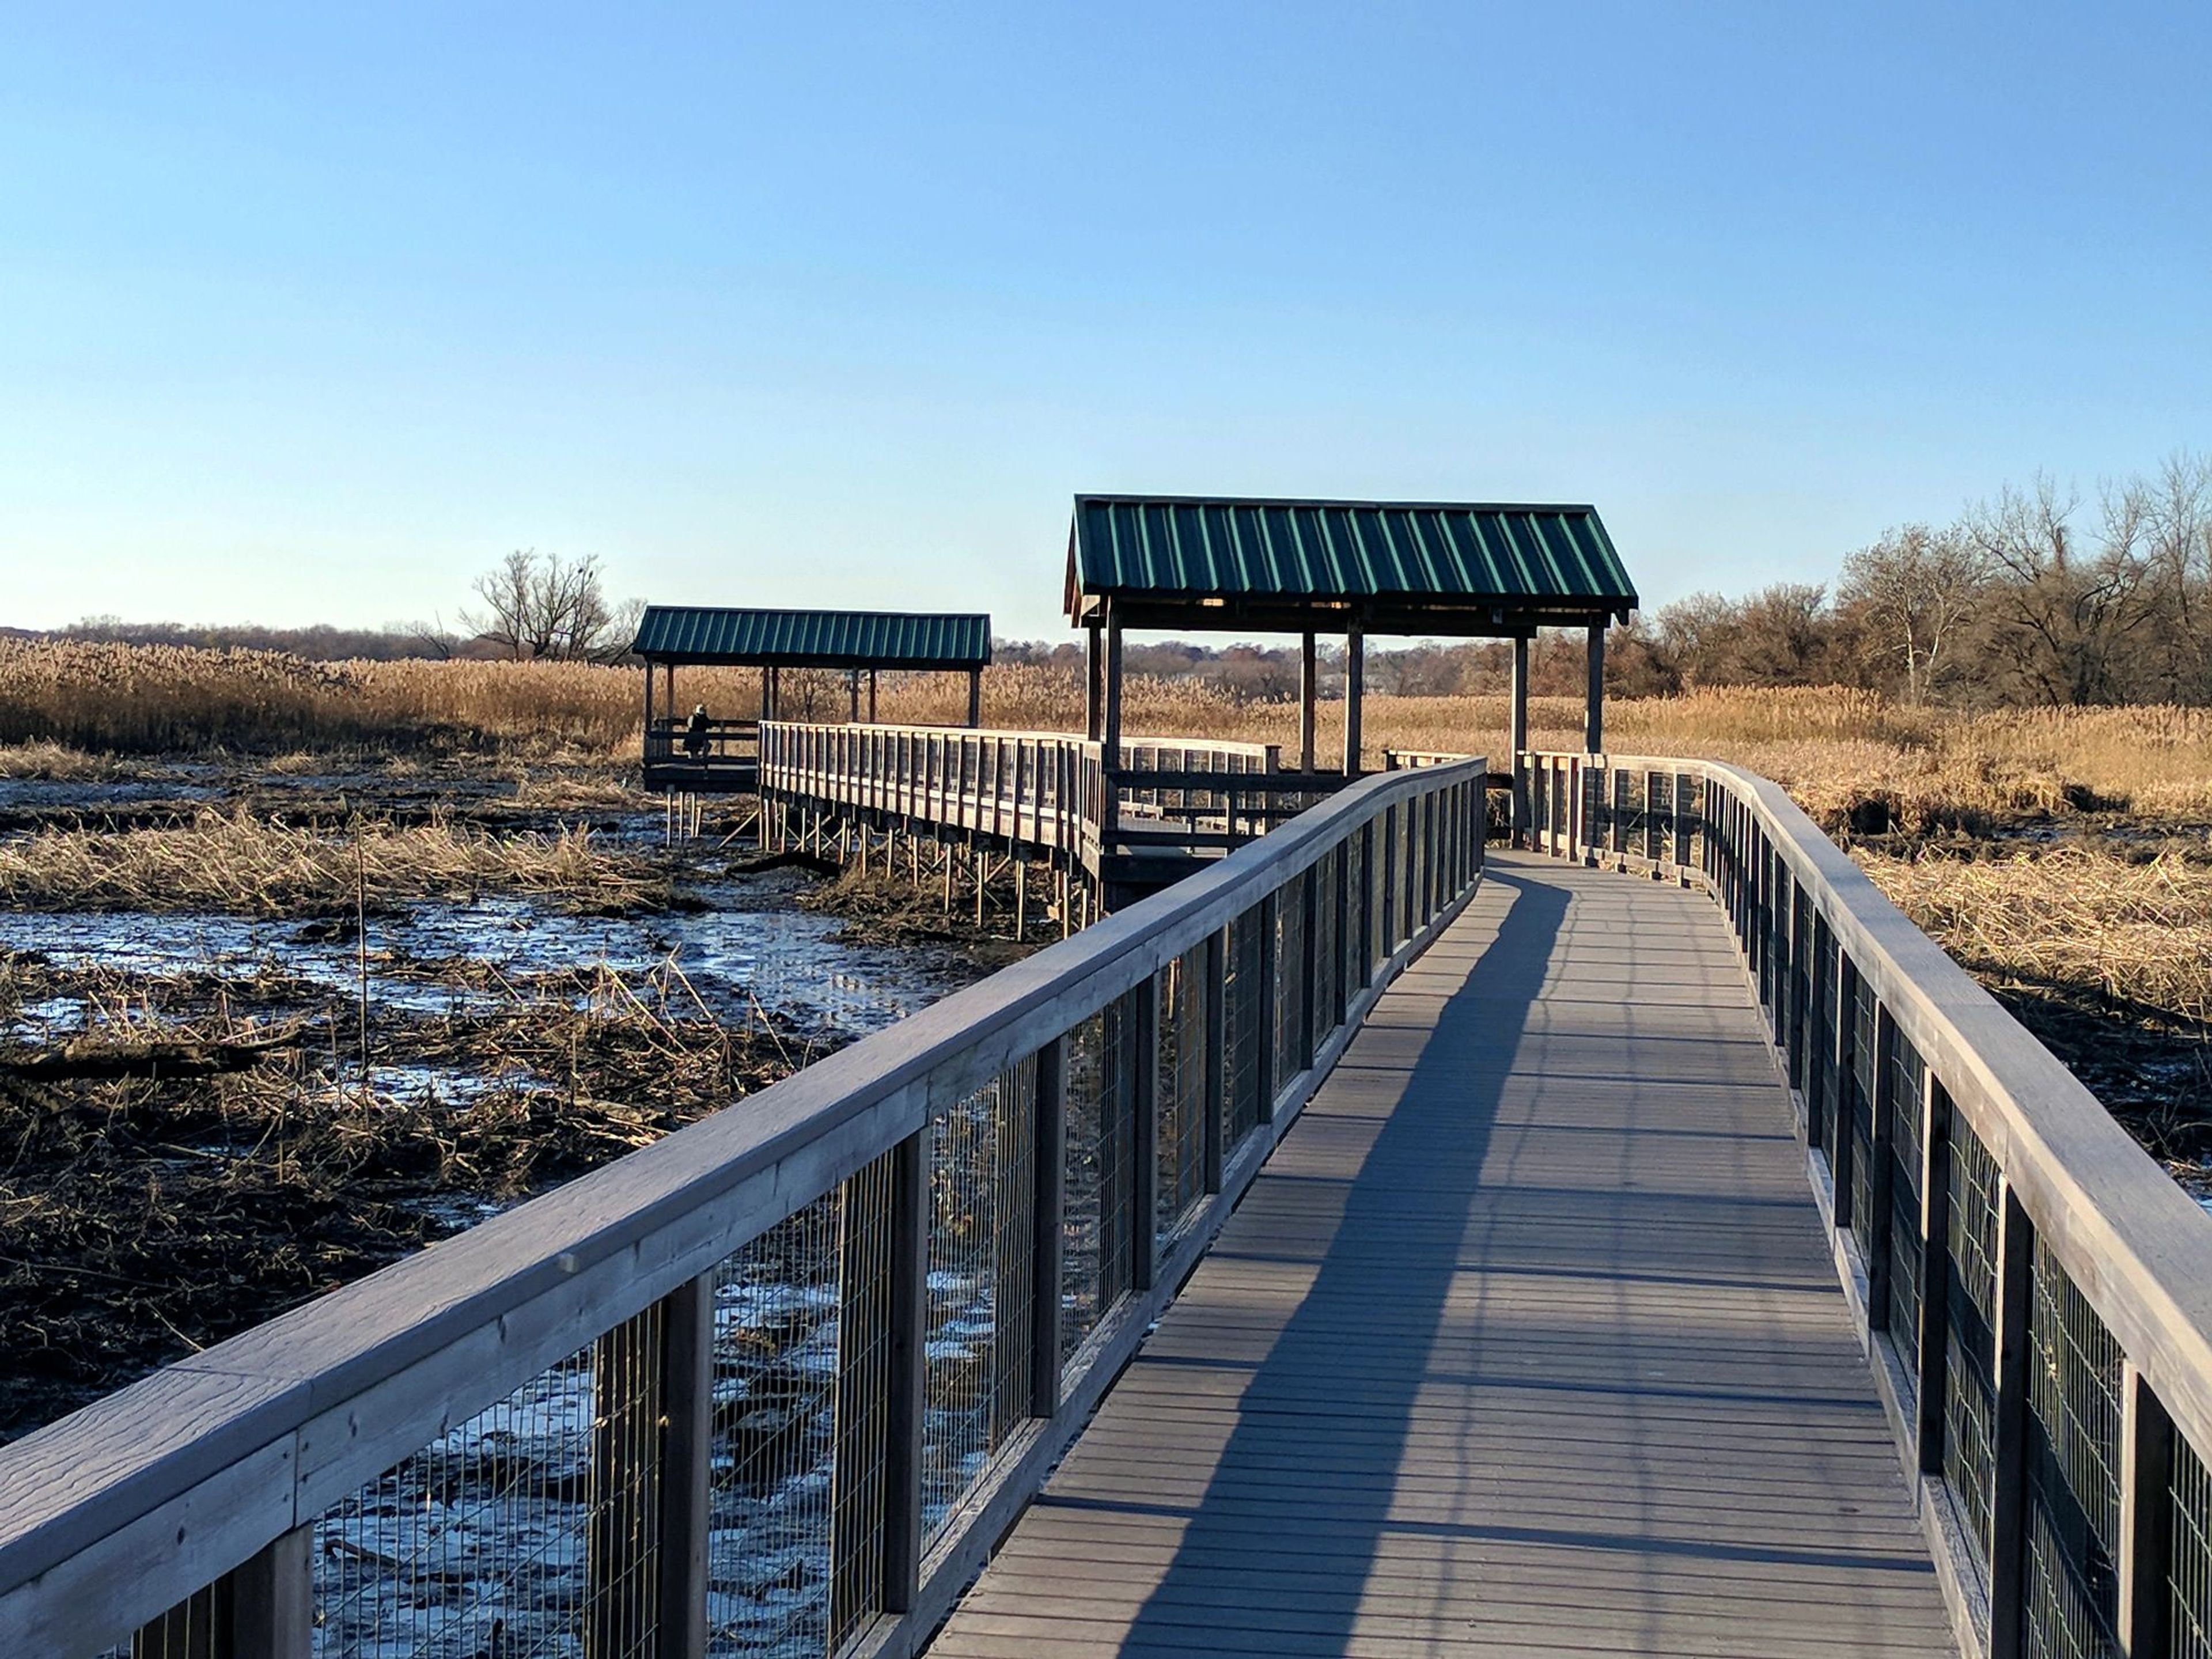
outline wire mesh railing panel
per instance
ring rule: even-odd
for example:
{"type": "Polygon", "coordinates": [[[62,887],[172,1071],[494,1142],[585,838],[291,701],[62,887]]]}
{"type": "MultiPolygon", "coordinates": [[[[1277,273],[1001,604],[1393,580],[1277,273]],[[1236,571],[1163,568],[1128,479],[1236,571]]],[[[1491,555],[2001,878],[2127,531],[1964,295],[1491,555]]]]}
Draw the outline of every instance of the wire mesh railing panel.
{"type": "Polygon", "coordinates": [[[660,1314],[654,1308],[613,1329],[371,1481],[315,1522],[313,1551],[318,1656],[401,1653],[411,1659],[473,1659],[488,1651],[521,1659],[644,1656],[651,1653],[658,1577],[660,1314]]]}
{"type": "Polygon", "coordinates": [[[2034,1249],[2029,1321],[2027,1494],[2024,1631],[2027,1652],[2038,1659],[2104,1659],[2117,1654],[2122,1357],[2116,1341],[2039,1238],[2034,1249]]]}
{"type": "Polygon", "coordinates": [[[2212,1473],[2186,1438],[2177,1431],[2171,1436],[2167,1488],[2170,1522],[2168,1580],[2169,1644],[2172,1659],[2212,1659],[2212,1473]]]}
{"type": "Polygon", "coordinates": [[[1656,772],[1649,775],[1646,791],[1647,805],[1644,848],[1646,856],[1655,861],[1669,857],[1679,859],[1679,849],[1674,847],[1674,781],[1670,774],[1656,772]]]}
{"type": "Polygon", "coordinates": [[[866,1598],[864,1571],[836,1559],[841,1521],[851,1525],[868,1470],[838,1468],[849,1430],[853,1454],[874,1466],[875,1506],[881,1507],[881,1432],[864,1401],[840,1400],[844,1389],[865,1381],[866,1366],[848,1366],[848,1338],[865,1354],[866,1310],[848,1310],[848,1287],[874,1274],[889,1288],[888,1229],[846,1214],[881,1202],[887,1178],[873,1170],[858,1175],[724,1260],[713,1272],[713,1395],[708,1568],[709,1653],[803,1659],[828,1653],[834,1623],[851,1617],[850,1601],[866,1598]]]}
{"type": "Polygon", "coordinates": [[[934,1538],[1028,1418],[1030,1405],[1035,1208],[1036,1062],[1031,1058],[932,1115],[924,1413],[921,1457],[923,1521],[927,1535],[934,1538]]]}
{"type": "Polygon", "coordinates": [[[1345,929],[1340,943],[1343,1002],[1347,1005],[1370,981],[1371,966],[1364,942],[1364,903],[1371,885],[1366,868],[1367,860],[1362,837],[1356,835],[1347,838],[1339,851],[1344,862],[1345,929]]]}
{"type": "Polygon", "coordinates": [[[1342,945],[1338,935],[1337,898],[1343,851],[1340,847],[1324,854],[1312,870],[1316,901],[1314,908],[1316,932],[1314,955],[1316,980],[1312,991],[1316,1009],[1313,1024],[1317,1045],[1335,1030],[1341,998],[1342,945]]]}
{"type": "Polygon", "coordinates": [[[1816,915],[1814,925],[1811,970],[1811,1008],[1804,1091],[1809,1134],[1814,1144],[1826,1152],[1832,1166],[1836,1145],[1836,1081],[1834,1060],[1836,1048],[1838,990],[1837,950],[1827,922],[1816,915]]]}
{"type": "MultiPolygon", "coordinates": [[[[1067,1049],[1066,1155],[1062,1265],[1062,1352],[1064,1360],[1074,1357],[1132,1282],[1131,1185],[1133,1175],[1133,1079],[1128,1054],[1133,1026],[1126,1004],[1118,1002],[1085,1020],[1070,1035],[1067,1049]]],[[[1079,1369],[1069,1364],[1065,1381],[1072,1387],[1079,1369]]]]}
{"type": "Polygon", "coordinates": [[[1953,1113],[1948,1147],[1948,1339],[1942,1466],[1944,1483],[1977,1553],[1976,1566],[1986,1576],[1993,1535],[1995,1381],[1994,1335],[1997,1288],[1996,1254],[2000,1196],[1998,1170],[1994,1159],[1968,1125],[1953,1113]]]}
{"type": "Polygon", "coordinates": [[[220,1582],[201,1589],[136,1632],[130,1645],[108,1650],[98,1659],[212,1659],[234,1653],[236,1645],[233,1623],[234,1604],[228,1585],[220,1582]]]}
{"type": "Polygon", "coordinates": [[[1847,1219],[1863,1255],[1871,1251],[1875,1230],[1882,1219],[1872,1214],[1875,1170],[1875,1106],[1877,1097],[1876,997],[1871,982],[1855,973],[1851,977],[1852,994],[1847,1068],[1842,1081],[1852,1144],[1849,1203],[1839,1192],[1837,1198],[1838,1218],[1847,1219]]]}
{"type": "Polygon", "coordinates": [[[1156,1238],[1164,1246],[1194,1213],[1204,1195],[1204,1165],[1206,992],[1202,945],[1166,963],[1160,978],[1158,1104],[1158,1112],[1156,1238]]]}
{"type": "Polygon", "coordinates": [[[1809,894],[1802,885],[1793,884],[1790,909],[1790,951],[1787,1023],[1784,1046],[1790,1085],[1803,1091],[1807,1076],[1807,1051],[1812,1006],[1813,921],[1814,908],[1809,894]]]}
{"type": "Polygon", "coordinates": [[[1255,905],[1229,923],[1224,978],[1224,1074],[1222,1143],[1224,1149],[1233,1148],[1245,1134],[1255,1129],[1263,1119],[1261,1045],[1268,1040],[1270,1010],[1261,1004],[1262,952],[1270,943],[1264,938],[1260,909],[1255,905]]]}
{"type": "Polygon", "coordinates": [[[1308,990],[1303,964],[1304,921],[1303,898],[1304,875],[1292,878],[1278,891],[1273,937],[1266,945],[1273,951],[1271,1032],[1273,1055],[1273,1077],[1279,1089],[1303,1069],[1304,1019],[1308,990]]]}
{"type": "Polygon", "coordinates": [[[1906,1362],[1899,1368],[1909,1392],[1917,1392],[1924,1255],[1921,1232],[1925,1073],[1920,1056],[1901,1033],[1892,1037],[1890,1267],[1886,1319],[1893,1349],[1906,1362]]]}

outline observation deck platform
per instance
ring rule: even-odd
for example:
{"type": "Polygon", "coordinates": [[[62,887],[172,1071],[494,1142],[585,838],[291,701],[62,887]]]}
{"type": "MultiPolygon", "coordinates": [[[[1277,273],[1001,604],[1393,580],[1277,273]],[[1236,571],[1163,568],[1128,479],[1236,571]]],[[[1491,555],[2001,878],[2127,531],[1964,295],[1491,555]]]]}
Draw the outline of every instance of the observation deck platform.
{"type": "Polygon", "coordinates": [[[1703,1655],[1756,1659],[1956,1655],[1954,1627],[1810,1189],[1803,1147],[1725,915],[1702,895],[1526,854],[1494,854],[1474,902],[1383,996],[1070,1453],[927,1650],[941,1659],[1087,1659],[1110,1655],[1703,1655]]]}

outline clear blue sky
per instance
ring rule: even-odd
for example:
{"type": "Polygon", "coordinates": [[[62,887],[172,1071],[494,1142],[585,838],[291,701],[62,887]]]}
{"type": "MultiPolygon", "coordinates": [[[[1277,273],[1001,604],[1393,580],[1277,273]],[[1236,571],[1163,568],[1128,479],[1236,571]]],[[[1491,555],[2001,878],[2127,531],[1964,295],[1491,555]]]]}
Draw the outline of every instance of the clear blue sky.
{"type": "Polygon", "coordinates": [[[1054,632],[1069,495],[1080,489],[1595,501],[1648,599],[1826,574],[1849,546],[2046,469],[2085,486],[2212,440],[2212,5],[1113,5],[11,7],[0,46],[0,623],[52,626],[94,611],[192,621],[374,623],[455,611],[471,576],[514,546],[602,556],[619,592],[678,601],[989,608],[1005,634],[1054,632]]]}

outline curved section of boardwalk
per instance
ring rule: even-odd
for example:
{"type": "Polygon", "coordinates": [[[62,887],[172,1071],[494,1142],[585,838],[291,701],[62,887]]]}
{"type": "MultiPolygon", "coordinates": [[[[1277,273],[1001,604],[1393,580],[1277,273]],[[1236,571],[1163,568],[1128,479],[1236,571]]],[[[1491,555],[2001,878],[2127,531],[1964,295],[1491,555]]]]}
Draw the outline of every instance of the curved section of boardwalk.
{"type": "Polygon", "coordinates": [[[1385,997],[1054,1478],[930,1649],[940,1659],[1123,1655],[1668,1654],[1734,1656],[1954,1655],[1948,1620],[1807,1187],[1802,1152],[1723,921],[1708,901],[1675,889],[1528,858],[1498,857],[1471,908],[1385,997]]]}

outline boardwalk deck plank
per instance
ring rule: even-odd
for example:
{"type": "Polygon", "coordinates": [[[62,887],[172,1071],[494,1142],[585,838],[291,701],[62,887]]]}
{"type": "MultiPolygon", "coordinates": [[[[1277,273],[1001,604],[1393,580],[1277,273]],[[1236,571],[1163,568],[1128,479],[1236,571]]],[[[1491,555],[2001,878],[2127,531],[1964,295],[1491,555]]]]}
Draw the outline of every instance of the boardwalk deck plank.
{"type": "Polygon", "coordinates": [[[1724,1659],[1954,1655],[1951,1626],[1808,1193],[1790,1115],[1723,920],[1706,901],[1679,890],[1510,855],[1496,859],[1479,900],[1385,997],[1047,1488],[930,1648],[940,1659],[1140,1659],[1169,1655],[1695,1655],[1724,1659]]]}

